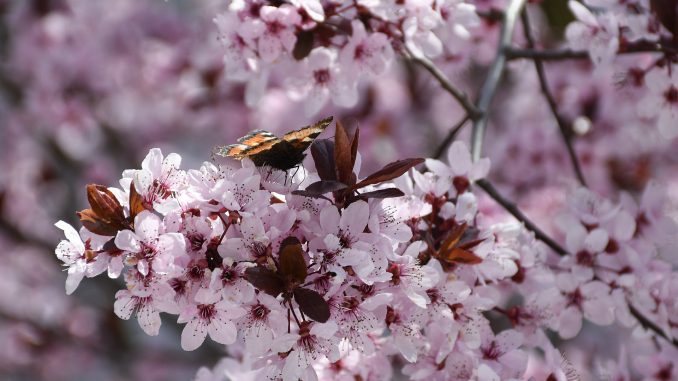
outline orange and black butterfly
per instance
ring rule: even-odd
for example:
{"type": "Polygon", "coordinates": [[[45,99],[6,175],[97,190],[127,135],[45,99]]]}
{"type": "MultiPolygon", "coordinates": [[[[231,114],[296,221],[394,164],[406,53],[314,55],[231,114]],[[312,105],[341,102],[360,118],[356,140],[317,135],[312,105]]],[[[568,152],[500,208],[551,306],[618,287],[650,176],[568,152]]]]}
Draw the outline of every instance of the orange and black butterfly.
{"type": "Polygon", "coordinates": [[[239,160],[246,158],[251,159],[256,166],[267,166],[285,171],[295,167],[301,163],[305,156],[304,152],[332,121],[331,116],[316,123],[288,133],[279,138],[270,132],[262,130],[256,130],[245,136],[238,139],[238,143],[222,147],[217,147],[214,152],[218,155],[239,160]]]}

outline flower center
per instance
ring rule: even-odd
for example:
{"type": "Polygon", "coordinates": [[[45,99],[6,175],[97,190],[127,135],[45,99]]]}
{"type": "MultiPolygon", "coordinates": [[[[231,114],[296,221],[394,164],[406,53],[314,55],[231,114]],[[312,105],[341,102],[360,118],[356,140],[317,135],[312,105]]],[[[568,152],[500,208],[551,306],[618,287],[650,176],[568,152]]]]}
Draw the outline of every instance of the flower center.
{"type": "Polygon", "coordinates": [[[278,21],[274,21],[272,22],[267,24],[267,29],[269,33],[273,35],[277,35],[281,33],[285,28],[285,26],[279,22],[278,21]]]}
{"type": "Polygon", "coordinates": [[[324,85],[329,82],[330,78],[330,75],[329,70],[325,69],[321,69],[323,70],[318,70],[314,71],[314,78],[317,84],[322,85],[324,85]]]}
{"type": "Polygon", "coordinates": [[[198,310],[198,316],[203,320],[210,322],[212,318],[216,317],[216,309],[214,304],[201,304],[197,306],[198,310]]]}
{"type": "Polygon", "coordinates": [[[664,96],[667,102],[670,103],[678,104],[678,90],[676,87],[672,86],[664,93],[664,96]]]}
{"type": "Polygon", "coordinates": [[[251,308],[251,315],[254,320],[264,320],[270,312],[270,311],[267,307],[262,304],[257,304],[251,308]]]}
{"type": "Polygon", "coordinates": [[[581,250],[583,251],[579,251],[576,255],[576,260],[579,265],[587,267],[593,267],[594,265],[594,256],[589,252],[585,250],[581,250]]]}
{"type": "Polygon", "coordinates": [[[233,268],[229,266],[226,266],[223,270],[221,277],[222,281],[224,285],[232,283],[237,279],[237,274],[233,268]]]}

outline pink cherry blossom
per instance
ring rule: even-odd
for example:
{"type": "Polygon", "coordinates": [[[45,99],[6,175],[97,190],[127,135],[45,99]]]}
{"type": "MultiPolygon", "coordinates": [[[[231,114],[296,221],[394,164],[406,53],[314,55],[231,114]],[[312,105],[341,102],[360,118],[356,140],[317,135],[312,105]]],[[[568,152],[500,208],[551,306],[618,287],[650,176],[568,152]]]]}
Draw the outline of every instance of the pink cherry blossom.
{"type": "Polygon", "coordinates": [[[570,1],[568,4],[570,9],[578,21],[568,25],[566,32],[567,39],[573,48],[587,50],[593,62],[597,65],[608,63],[613,59],[619,47],[618,32],[618,26],[615,18],[607,15],[597,16],[592,13],[585,5],[575,1],[570,1]]]}
{"type": "Polygon", "coordinates": [[[135,231],[127,230],[120,231],[115,238],[115,243],[118,248],[127,252],[127,261],[135,265],[138,271],[144,276],[152,272],[169,274],[177,271],[174,262],[175,258],[185,254],[185,239],[180,233],[163,233],[164,228],[161,219],[151,212],[144,211],[135,217],[135,231]]]}
{"type": "Polygon", "coordinates": [[[644,76],[644,81],[648,89],[648,93],[637,106],[640,115],[649,118],[657,117],[657,126],[662,136],[668,139],[672,139],[678,136],[678,131],[675,127],[678,116],[678,80],[677,75],[671,75],[666,73],[664,69],[657,68],[650,71],[644,76]]]}
{"type": "Polygon", "coordinates": [[[211,339],[222,344],[232,344],[236,341],[237,332],[234,321],[246,312],[240,307],[236,306],[225,300],[221,300],[221,295],[217,293],[205,293],[200,297],[196,297],[196,304],[190,305],[181,313],[177,322],[186,324],[183,329],[181,337],[181,345],[184,350],[191,351],[197,349],[204,341],[208,333],[211,339]]]}
{"type": "Polygon", "coordinates": [[[347,43],[342,49],[339,58],[343,70],[356,75],[363,73],[369,73],[375,75],[380,75],[387,69],[393,57],[393,51],[387,36],[382,33],[372,33],[368,35],[362,22],[356,20],[351,23],[352,34],[347,43]]]}
{"type": "Polygon", "coordinates": [[[340,67],[338,63],[337,52],[321,47],[313,50],[305,60],[304,65],[301,69],[299,77],[290,81],[291,95],[294,99],[304,99],[306,103],[306,115],[314,115],[321,110],[329,100],[338,105],[345,107],[351,107],[356,104],[358,99],[356,78],[346,73],[348,68],[340,67]]]}

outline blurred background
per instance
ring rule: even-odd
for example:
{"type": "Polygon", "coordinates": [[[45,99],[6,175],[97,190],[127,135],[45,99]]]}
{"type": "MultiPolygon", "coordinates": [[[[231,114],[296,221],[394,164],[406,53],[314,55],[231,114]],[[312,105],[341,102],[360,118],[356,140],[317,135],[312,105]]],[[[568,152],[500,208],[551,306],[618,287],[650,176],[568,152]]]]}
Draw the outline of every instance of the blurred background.
{"type": "MultiPolygon", "coordinates": [[[[360,103],[352,110],[327,108],[314,118],[304,118],[303,106],[289,99],[276,76],[256,109],[243,105],[244,86],[223,79],[222,51],[212,19],[226,8],[227,1],[93,0],[0,0],[0,248],[0,380],[188,380],[201,365],[213,366],[224,353],[224,347],[209,341],[195,352],[181,352],[179,326],[165,318],[159,337],[147,337],[134,319],[124,322],[113,314],[113,299],[122,282],[102,276],[84,281],[74,295],[67,297],[64,290],[65,275],[53,252],[61,236],[53,224],[60,219],[78,226],[75,211],[86,208],[85,184],[94,183],[115,186],[125,168],[137,168],[150,147],[160,147],[164,153],[177,152],[184,158],[183,168],[194,168],[209,157],[214,144],[229,144],[252,129],[261,128],[280,134],[330,115],[361,128],[361,149],[364,169],[373,169],[398,158],[435,155],[448,130],[463,117],[463,111],[421,68],[397,59],[387,74],[360,86],[360,103]]],[[[579,123],[576,146],[592,187],[605,195],[619,189],[637,194],[651,178],[661,178],[678,191],[676,144],[660,138],[647,124],[614,105],[626,96],[619,80],[638,60],[628,62],[620,61],[614,75],[594,72],[588,60],[549,64],[549,78],[565,118],[579,123]]],[[[495,102],[486,151],[494,163],[491,177],[530,214],[548,228],[551,212],[561,206],[571,177],[568,159],[558,131],[541,96],[532,62],[514,61],[495,102]]],[[[471,37],[440,61],[446,71],[458,86],[474,95],[496,50],[497,24],[488,13],[471,37]]],[[[563,28],[571,18],[562,0],[532,9],[545,46],[556,47],[561,43],[563,28]]],[[[465,139],[470,131],[462,129],[458,138],[465,139]]],[[[497,206],[486,206],[487,212],[498,211],[497,206]]]]}

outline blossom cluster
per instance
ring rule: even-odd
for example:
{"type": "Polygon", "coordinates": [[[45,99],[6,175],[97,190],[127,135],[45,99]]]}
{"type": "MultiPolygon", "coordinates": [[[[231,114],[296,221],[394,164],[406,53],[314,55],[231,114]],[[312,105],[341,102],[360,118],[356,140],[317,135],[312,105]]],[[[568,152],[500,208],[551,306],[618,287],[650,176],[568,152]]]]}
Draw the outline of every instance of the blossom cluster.
{"type": "Polygon", "coordinates": [[[252,0],[238,0],[231,3],[226,11],[215,19],[225,51],[224,61],[227,79],[246,83],[246,100],[249,105],[255,105],[264,93],[270,76],[277,70],[285,70],[288,75],[283,84],[292,99],[303,100],[307,115],[315,115],[330,99],[336,106],[353,107],[358,101],[358,85],[361,78],[370,78],[382,74],[393,60],[394,50],[418,57],[439,57],[447,49],[454,51],[460,49],[455,42],[468,40],[472,34],[469,30],[479,25],[480,21],[471,2],[464,0],[425,1],[411,0],[401,2],[391,1],[345,1],[295,0],[281,5],[275,2],[252,0]]]}
{"type": "Polygon", "coordinates": [[[127,288],[116,293],[115,312],[123,320],[135,315],[146,334],[157,335],[161,323],[160,312],[177,314],[179,322],[184,324],[180,345],[186,350],[195,350],[208,337],[221,344],[241,343],[248,365],[266,374],[286,380],[313,379],[316,372],[330,379],[340,374],[387,379],[388,353],[399,353],[412,364],[403,370],[411,375],[441,371],[440,366],[465,378],[476,372],[514,377],[524,372],[527,358],[518,351],[522,335],[511,329],[495,336],[483,314],[497,303],[488,285],[514,275],[519,254],[496,239],[497,231],[476,227],[477,201],[469,186],[489,170],[488,160],[473,165],[464,143],[455,143],[450,154],[452,165],[429,159],[430,172],[407,171],[422,160],[396,162],[356,182],[360,164],[357,153],[327,159],[337,165],[337,178],[354,185],[336,186],[337,182],[301,167],[294,176],[254,166],[246,159],[241,167],[206,162],[197,170],[182,170],[178,154],[163,155],[157,148],[150,151],[139,170],[126,170],[118,188],[88,185],[90,208],[78,213],[84,226],[79,232],[64,222],[57,223],[68,238],[59,244],[56,255],[68,266],[67,293],[73,292],[83,278],[107,272],[110,277],[124,276],[127,288]]]}
{"type": "MultiPolygon", "coordinates": [[[[566,340],[579,334],[583,318],[602,326],[618,321],[628,328],[638,324],[628,309],[639,308],[673,336],[672,270],[655,253],[673,244],[677,224],[661,212],[662,198],[651,186],[639,205],[626,198],[617,206],[582,188],[573,192],[569,206],[555,222],[563,229],[569,254],[558,259],[518,223],[493,222],[479,212],[473,183],[486,176],[491,166],[487,158],[473,163],[464,142],[455,142],[450,148],[447,161],[413,159],[397,161],[361,178],[356,131],[351,139],[339,123],[336,142],[320,139],[311,148],[318,173],[310,164],[285,173],[244,159],[242,164],[206,162],[198,169],[181,169],[181,157],[173,153],[165,157],[159,149],[152,149],[137,170],[125,170],[119,187],[87,186],[90,208],[78,213],[83,226],[79,231],[61,220],[57,225],[67,235],[55,252],[68,268],[67,293],[73,292],[84,278],[107,272],[110,278],[124,277],[126,288],[116,293],[115,312],[122,320],[135,316],[144,332],[157,336],[161,323],[160,313],[175,314],[183,325],[180,347],[191,352],[202,345],[206,338],[229,346],[230,360],[221,364],[218,376],[203,368],[197,378],[245,377],[291,380],[353,378],[389,380],[396,356],[407,362],[400,371],[412,379],[496,380],[520,379],[528,373],[528,351],[540,348],[551,355],[554,350],[545,333],[550,328],[566,340]],[[498,330],[489,323],[493,313],[508,319],[513,328],[498,330]],[[510,295],[521,295],[525,303],[507,306],[510,295]],[[658,276],[645,276],[646,271],[659,272],[658,276]]],[[[554,375],[567,371],[556,355],[546,367],[554,375]]]]}

